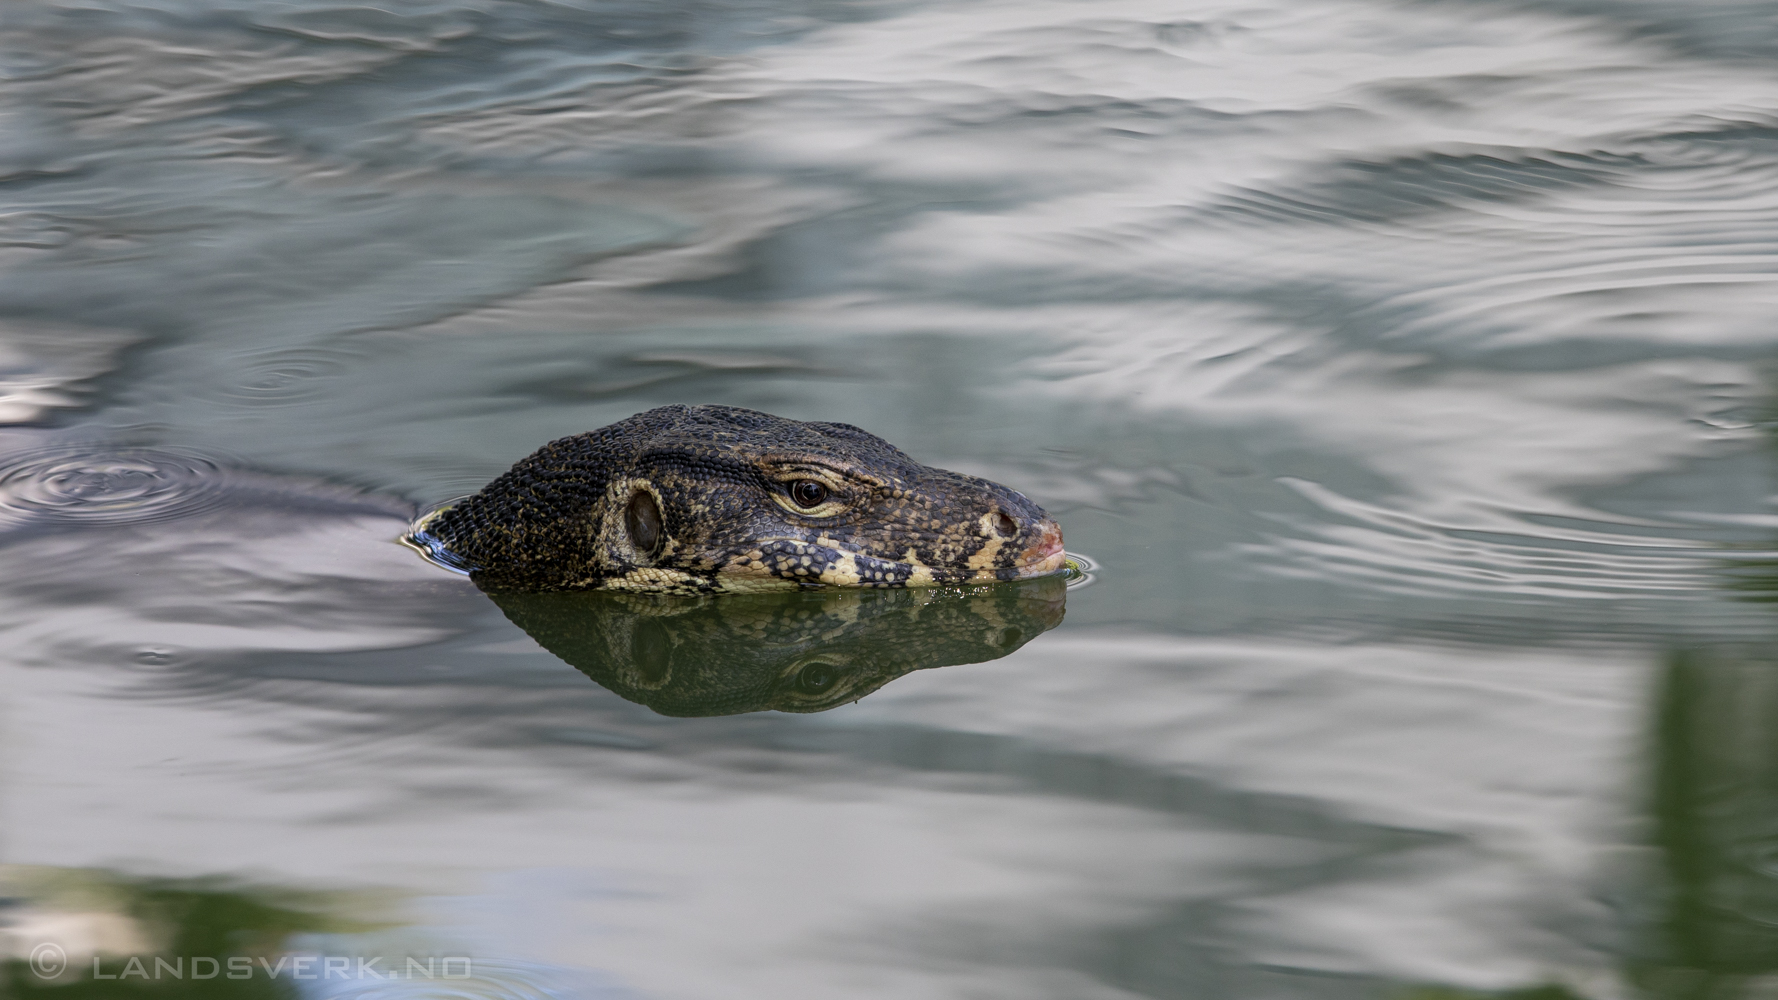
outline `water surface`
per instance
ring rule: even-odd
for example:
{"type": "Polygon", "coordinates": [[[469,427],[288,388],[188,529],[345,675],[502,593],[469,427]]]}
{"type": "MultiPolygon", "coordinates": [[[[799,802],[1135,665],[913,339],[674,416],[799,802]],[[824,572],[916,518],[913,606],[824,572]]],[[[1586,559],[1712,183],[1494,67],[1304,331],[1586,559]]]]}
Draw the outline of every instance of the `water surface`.
{"type": "Polygon", "coordinates": [[[752,2],[45,0],[0,16],[0,671],[0,851],[14,986],[38,990],[25,958],[44,939],[121,974],[132,955],[472,956],[477,974],[462,980],[217,980],[264,996],[555,996],[608,998],[1755,997],[1778,976],[1774,663],[1773,356],[1778,353],[1778,31],[1769,2],[1030,0],[752,2]],[[989,657],[910,670],[822,712],[660,713],[647,707],[653,667],[602,688],[513,623],[517,614],[395,543],[417,510],[475,489],[541,443],[668,403],[721,403],[867,427],[926,463],[997,479],[1041,502],[1099,568],[1058,615],[1042,608],[989,657]]]}

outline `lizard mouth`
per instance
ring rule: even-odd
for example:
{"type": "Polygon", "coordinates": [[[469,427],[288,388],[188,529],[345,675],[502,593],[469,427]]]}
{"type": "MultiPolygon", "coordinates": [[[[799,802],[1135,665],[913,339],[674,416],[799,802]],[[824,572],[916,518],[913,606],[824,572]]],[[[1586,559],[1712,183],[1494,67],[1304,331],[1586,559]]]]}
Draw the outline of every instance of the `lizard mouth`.
{"type": "Polygon", "coordinates": [[[1020,579],[1040,576],[1059,571],[1064,567],[1066,556],[1063,546],[1063,536],[1059,525],[1052,519],[1046,518],[1042,523],[1042,534],[1033,544],[1020,553],[1016,568],[1020,579]]]}

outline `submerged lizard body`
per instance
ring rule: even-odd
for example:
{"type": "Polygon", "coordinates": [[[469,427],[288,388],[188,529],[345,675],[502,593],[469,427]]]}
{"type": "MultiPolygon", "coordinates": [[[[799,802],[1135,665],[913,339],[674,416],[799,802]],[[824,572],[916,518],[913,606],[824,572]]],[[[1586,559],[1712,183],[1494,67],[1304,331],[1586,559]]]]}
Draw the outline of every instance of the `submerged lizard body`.
{"type": "Polygon", "coordinates": [[[488,589],[532,591],[601,589],[685,595],[836,586],[896,587],[1022,579],[1059,571],[1064,559],[1060,527],[1024,495],[983,479],[920,465],[886,442],[851,425],[795,421],[732,406],[669,406],[648,411],[596,431],[552,441],[470,497],[418,524],[412,540],[465,569],[488,589]]]}

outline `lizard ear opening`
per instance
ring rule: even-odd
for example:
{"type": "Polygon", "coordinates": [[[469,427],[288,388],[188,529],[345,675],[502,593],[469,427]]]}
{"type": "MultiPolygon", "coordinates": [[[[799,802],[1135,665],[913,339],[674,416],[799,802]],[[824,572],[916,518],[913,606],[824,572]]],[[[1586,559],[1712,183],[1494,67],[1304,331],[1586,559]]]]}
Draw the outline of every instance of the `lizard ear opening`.
{"type": "Polygon", "coordinates": [[[637,553],[651,560],[658,555],[664,535],[660,508],[652,493],[643,489],[637,489],[631,496],[625,511],[625,526],[633,547],[637,553]]]}

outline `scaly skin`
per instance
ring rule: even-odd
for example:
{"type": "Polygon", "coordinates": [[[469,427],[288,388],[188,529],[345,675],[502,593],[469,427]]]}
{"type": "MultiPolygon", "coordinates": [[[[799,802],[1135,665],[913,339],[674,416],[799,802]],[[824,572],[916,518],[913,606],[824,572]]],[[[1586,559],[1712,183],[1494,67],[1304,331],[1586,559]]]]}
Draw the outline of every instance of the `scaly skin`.
{"type": "Polygon", "coordinates": [[[720,406],[670,406],[651,410],[595,431],[550,442],[471,497],[418,525],[412,539],[464,566],[485,589],[518,591],[607,590],[688,595],[839,586],[898,587],[1021,579],[1059,572],[1064,560],[1060,527],[1025,496],[986,480],[920,465],[884,441],[850,425],[793,421],[750,410],[720,406]],[[822,502],[806,507],[795,497],[817,483],[822,502]]]}

